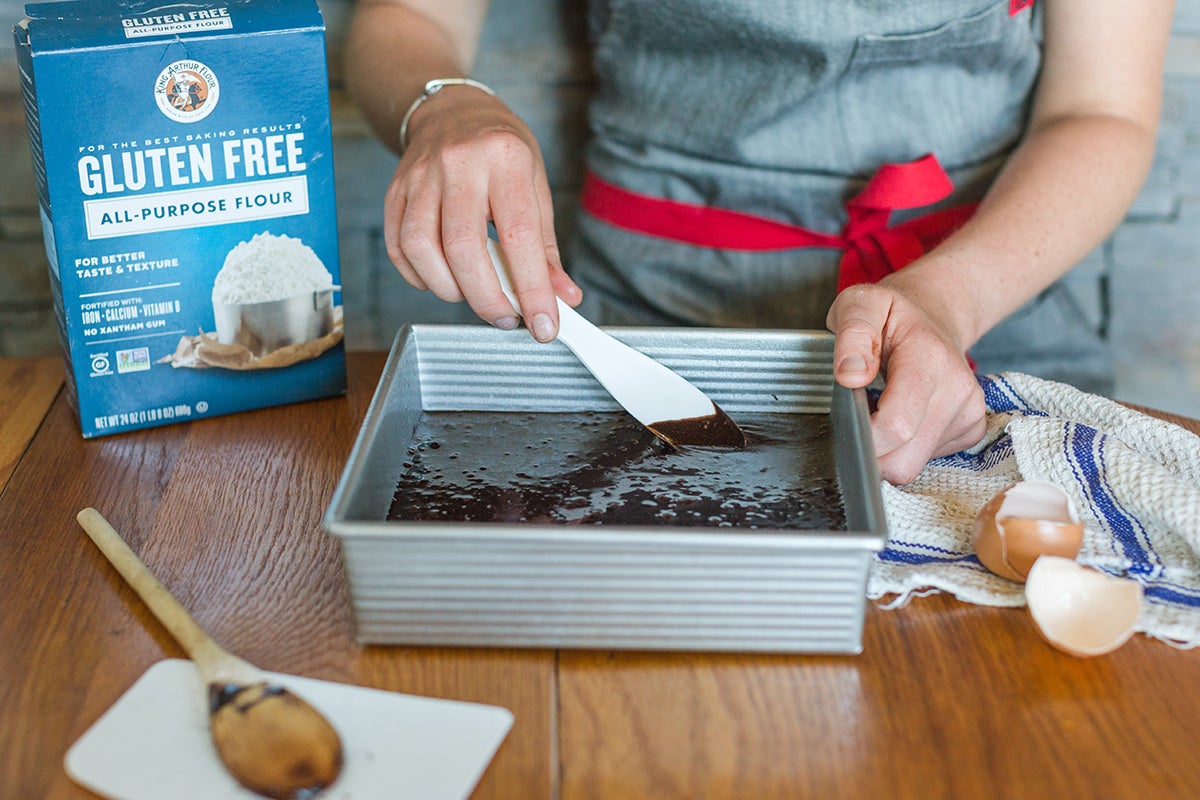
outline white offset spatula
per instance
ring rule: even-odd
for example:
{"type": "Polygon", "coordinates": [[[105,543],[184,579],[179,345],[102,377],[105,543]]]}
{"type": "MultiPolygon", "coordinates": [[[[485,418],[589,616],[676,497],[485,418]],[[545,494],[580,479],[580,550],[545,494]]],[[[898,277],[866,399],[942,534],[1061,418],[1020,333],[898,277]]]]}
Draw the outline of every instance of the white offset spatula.
{"type": "MultiPolygon", "coordinates": [[[[559,316],[559,340],[566,345],[621,406],[659,438],[674,446],[696,445],[726,447],[745,447],[745,434],[709,397],[685,379],[659,362],[619,341],[597,327],[561,300],[556,297],[559,316]]],[[[486,244],[502,289],[514,308],[520,312],[520,305],[510,279],[507,262],[496,242],[489,238],[486,244]]]]}

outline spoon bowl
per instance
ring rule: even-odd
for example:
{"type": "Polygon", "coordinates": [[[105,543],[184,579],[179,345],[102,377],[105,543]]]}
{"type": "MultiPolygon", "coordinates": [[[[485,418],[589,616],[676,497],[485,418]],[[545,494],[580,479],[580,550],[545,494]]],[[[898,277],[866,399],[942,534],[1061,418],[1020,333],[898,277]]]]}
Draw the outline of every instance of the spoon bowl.
{"type": "Polygon", "coordinates": [[[342,766],[341,746],[337,733],[326,719],[301,698],[282,686],[264,680],[250,684],[208,682],[211,735],[223,762],[240,783],[265,797],[302,799],[311,797],[334,781],[342,766]]]}
{"type": "Polygon", "coordinates": [[[344,763],[340,737],[327,719],[311,705],[249,663],[221,648],[155,577],[98,511],[87,507],[76,518],[90,538],[194,661],[207,687],[211,737],[218,756],[235,779],[249,790],[276,800],[309,800],[336,781],[344,763]]]}

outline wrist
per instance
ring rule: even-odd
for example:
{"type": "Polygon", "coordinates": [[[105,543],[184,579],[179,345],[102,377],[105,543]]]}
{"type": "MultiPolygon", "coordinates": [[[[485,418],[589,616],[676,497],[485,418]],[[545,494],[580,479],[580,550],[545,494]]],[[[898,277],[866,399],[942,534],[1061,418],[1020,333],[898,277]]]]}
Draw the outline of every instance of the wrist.
{"type": "Polygon", "coordinates": [[[943,336],[964,354],[986,331],[987,323],[981,319],[977,299],[964,283],[930,269],[920,269],[926,265],[915,263],[885,278],[880,282],[910,299],[942,332],[943,336]]]}
{"type": "Polygon", "coordinates": [[[495,91],[482,82],[467,78],[438,78],[426,82],[420,94],[407,109],[402,119],[398,137],[399,151],[402,155],[407,148],[409,140],[409,131],[413,116],[418,110],[434,97],[448,87],[462,86],[483,92],[490,96],[495,96],[495,91]]]}

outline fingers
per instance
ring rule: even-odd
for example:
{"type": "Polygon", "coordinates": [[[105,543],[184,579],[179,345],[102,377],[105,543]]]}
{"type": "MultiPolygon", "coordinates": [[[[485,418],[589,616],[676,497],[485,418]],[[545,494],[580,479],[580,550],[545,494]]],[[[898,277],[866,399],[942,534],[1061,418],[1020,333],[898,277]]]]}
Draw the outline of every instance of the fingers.
{"type": "Polygon", "coordinates": [[[420,290],[428,290],[429,288],[404,255],[400,242],[400,234],[401,220],[405,219],[408,209],[407,194],[398,170],[392,180],[385,195],[384,204],[384,224],[383,228],[385,248],[389,258],[403,278],[412,286],[420,290]]]}
{"type": "Polygon", "coordinates": [[[882,371],[887,381],[871,419],[872,439],[882,478],[901,485],[913,481],[931,458],[953,453],[978,443],[986,430],[985,407],[982,391],[947,324],[939,322],[936,315],[899,291],[881,284],[850,287],[839,294],[827,317],[827,325],[835,333],[834,374],[838,383],[852,389],[867,385],[882,371]]]}
{"type": "Polygon", "coordinates": [[[485,175],[457,176],[443,199],[440,235],[444,260],[428,266],[453,285],[480,318],[502,329],[512,329],[518,325],[518,312],[500,290],[486,246],[487,216],[489,205],[489,188],[485,175]]]}
{"type": "Polygon", "coordinates": [[[523,165],[514,166],[509,158],[497,168],[489,190],[493,220],[500,245],[508,261],[510,276],[526,326],[538,341],[545,342],[553,340],[557,334],[558,316],[546,247],[544,222],[535,185],[528,177],[533,173],[523,165]]]}
{"type": "Polygon", "coordinates": [[[542,233],[552,289],[554,293],[571,307],[578,306],[582,299],[582,291],[566,273],[563,266],[554,225],[553,206],[549,184],[542,172],[535,184],[538,200],[538,207],[545,211],[540,216],[542,224],[542,233]]]}
{"type": "Polygon", "coordinates": [[[871,421],[873,442],[882,478],[896,484],[906,484],[915,479],[930,459],[960,451],[977,443],[984,435],[986,427],[985,406],[981,389],[965,361],[938,363],[910,363],[901,355],[894,355],[888,366],[888,380],[871,421]]]}
{"type": "Polygon", "coordinates": [[[427,135],[403,157],[385,197],[384,239],[388,254],[405,281],[450,302],[466,301],[480,318],[504,330],[517,326],[517,312],[501,290],[486,249],[487,222],[492,221],[509,266],[510,277],[528,328],[539,342],[556,338],[558,321],[556,293],[575,306],[582,294],[563,270],[554,232],[551,196],[540,155],[532,141],[511,127],[493,125],[479,134],[448,143],[427,135]]]}

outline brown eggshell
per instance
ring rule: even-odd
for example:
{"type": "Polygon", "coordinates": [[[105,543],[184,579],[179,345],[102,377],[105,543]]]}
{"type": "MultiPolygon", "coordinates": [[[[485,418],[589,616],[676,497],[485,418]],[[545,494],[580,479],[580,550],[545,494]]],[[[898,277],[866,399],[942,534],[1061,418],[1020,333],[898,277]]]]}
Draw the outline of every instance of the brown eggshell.
{"type": "Polygon", "coordinates": [[[1034,563],[1041,555],[1054,555],[1074,559],[1082,546],[1084,530],[1064,492],[1053,484],[1031,481],[1022,481],[1007,487],[988,501],[978,514],[973,527],[972,540],[977,556],[982,564],[993,573],[1017,582],[1023,582],[1034,563]]]}
{"type": "Polygon", "coordinates": [[[1087,657],[1108,653],[1124,644],[1132,635],[1140,615],[1144,593],[1141,585],[1132,580],[1115,577],[1079,564],[1071,559],[1043,555],[1033,566],[1028,575],[1025,590],[1027,606],[1042,636],[1055,647],[1074,656],[1087,657]]]}

